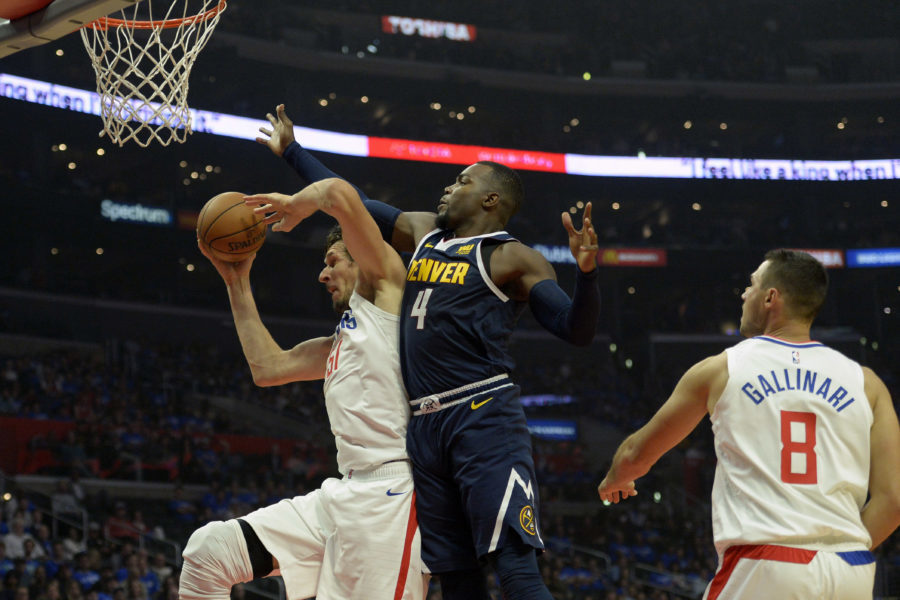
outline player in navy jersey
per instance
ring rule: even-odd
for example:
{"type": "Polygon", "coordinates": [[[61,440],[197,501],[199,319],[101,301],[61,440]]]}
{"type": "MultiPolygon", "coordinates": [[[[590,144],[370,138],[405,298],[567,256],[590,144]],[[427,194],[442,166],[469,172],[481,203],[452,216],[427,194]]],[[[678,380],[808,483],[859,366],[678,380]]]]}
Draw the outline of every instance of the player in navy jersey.
{"type": "MultiPolygon", "coordinates": [[[[445,190],[435,212],[404,212],[367,198],[365,202],[386,238],[399,251],[415,251],[409,265],[401,312],[401,364],[414,415],[408,428],[407,445],[414,469],[423,558],[432,573],[440,577],[443,597],[448,600],[489,598],[478,561],[486,558],[498,575],[504,598],[551,598],[538,572],[535,551],[543,548],[538,519],[539,507],[530,438],[517,387],[509,377],[514,364],[508,350],[509,337],[526,304],[545,329],[579,346],[591,343],[599,316],[596,256],[597,238],[590,221],[591,203],[586,204],[582,230],[576,230],[568,213],[561,216],[577,266],[575,291],[572,300],[557,284],[555,271],[543,256],[503,231],[524,196],[519,176],[506,166],[484,160],[465,168],[445,190]]],[[[266,115],[274,127],[258,140],[286,158],[307,181],[336,177],[293,140],[292,125],[280,105],[276,116],[266,115]]],[[[289,231],[298,222],[291,201],[275,200],[258,208],[275,230],[289,231]]]]}

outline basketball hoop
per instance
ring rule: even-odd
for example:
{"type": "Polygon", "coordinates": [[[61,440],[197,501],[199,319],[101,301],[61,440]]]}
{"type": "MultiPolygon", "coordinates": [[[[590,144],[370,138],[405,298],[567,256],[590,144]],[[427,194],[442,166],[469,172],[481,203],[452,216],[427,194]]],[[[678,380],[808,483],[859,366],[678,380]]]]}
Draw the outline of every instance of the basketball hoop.
{"type": "Polygon", "coordinates": [[[207,42],[226,4],[226,0],[173,0],[162,19],[153,19],[153,0],[144,0],[120,12],[121,17],[103,17],[81,28],[81,35],[95,71],[104,130],[99,132],[121,147],[131,139],[144,148],[155,140],[165,147],[172,142],[184,143],[191,132],[192,118],[187,102],[190,72],[196,58],[207,42]],[[141,18],[137,18],[141,7],[141,18]]]}

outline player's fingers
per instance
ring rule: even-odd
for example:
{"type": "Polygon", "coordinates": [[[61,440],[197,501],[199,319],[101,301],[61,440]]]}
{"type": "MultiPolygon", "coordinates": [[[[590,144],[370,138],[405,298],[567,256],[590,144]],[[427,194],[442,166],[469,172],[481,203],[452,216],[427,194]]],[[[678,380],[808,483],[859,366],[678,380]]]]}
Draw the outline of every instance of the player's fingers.
{"type": "Polygon", "coordinates": [[[244,196],[243,199],[245,204],[249,206],[260,206],[269,204],[269,198],[267,194],[254,194],[252,195],[244,196]]]}
{"type": "Polygon", "coordinates": [[[259,131],[265,135],[271,137],[272,135],[272,130],[269,129],[264,127],[259,127],[259,131]]]}
{"type": "Polygon", "coordinates": [[[562,212],[561,215],[562,223],[564,227],[569,234],[575,234],[577,233],[574,228],[574,226],[572,222],[571,217],[568,212],[562,212]]]}
{"type": "Polygon", "coordinates": [[[588,222],[591,218],[592,212],[592,204],[591,202],[587,202],[584,209],[583,218],[584,222],[588,222]]]}
{"type": "Polygon", "coordinates": [[[266,119],[271,123],[273,127],[277,125],[278,121],[271,113],[266,113],[266,119]]]}
{"type": "Polygon", "coordinates": [[[284,214],[272,208],[267,205],[254,208],[252,212],[256,215],[262,216],[264,220],[267,220],[267,223],[270,222],[273,217],[281,218],[284,214]]]}
{"type": "MultiPolygon", "coordinates": [[[[259,205],[252,208],[253,213],[265,217],[276,214],[280,215],[283,213],[276,209],[269,204],[260,203],[259,205]]],[[[249,203],[246,204],[249,206],[254,206],[249,203]]]]}
{"type": "Polygon", "coordinates": [[[590,251],[598,249],[598,241],[593,228],[588,220],[581,231],[582,242],[581,249],[590,251]]]}

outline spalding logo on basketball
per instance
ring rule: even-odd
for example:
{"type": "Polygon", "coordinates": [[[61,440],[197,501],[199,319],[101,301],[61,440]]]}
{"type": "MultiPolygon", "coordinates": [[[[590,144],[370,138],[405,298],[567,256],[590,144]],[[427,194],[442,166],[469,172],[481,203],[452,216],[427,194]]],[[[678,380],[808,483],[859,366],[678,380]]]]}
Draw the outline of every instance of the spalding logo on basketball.
{"type": "Polygon", "coordinates": [[[254,214],[252,207],[246,206],[243,200],[244,194],[239,192],[225,192],[210,199],[202,209],[198,218],[197,229],[198,238],[201,242],[214,257],[229,262],[238,262],[252,256],[263,244],[267,230],[261,215],[254,214]]]}

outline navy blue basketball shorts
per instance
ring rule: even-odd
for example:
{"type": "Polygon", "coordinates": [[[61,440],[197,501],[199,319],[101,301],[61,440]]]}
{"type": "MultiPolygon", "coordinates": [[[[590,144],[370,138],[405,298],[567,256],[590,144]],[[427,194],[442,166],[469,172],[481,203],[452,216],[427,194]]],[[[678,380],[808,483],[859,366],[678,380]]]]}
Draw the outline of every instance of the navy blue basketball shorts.
{"type": "Polygon", "coordinates": [[[509,536],[519,536],[524,543],[540,550],[544,548],[538,525],[539,502],[530,436],[519,397],[519,388],[508,381],[501,389],[464,396],[464,402],[451,398],[440,398],[443,406],[412,417],[408,428],[407,447],[413,466],[417,513],[422,543],[422,556],[431,573],[477,568],[480,558],[504,545],[509,536]]]}

